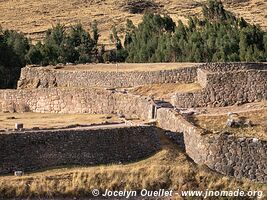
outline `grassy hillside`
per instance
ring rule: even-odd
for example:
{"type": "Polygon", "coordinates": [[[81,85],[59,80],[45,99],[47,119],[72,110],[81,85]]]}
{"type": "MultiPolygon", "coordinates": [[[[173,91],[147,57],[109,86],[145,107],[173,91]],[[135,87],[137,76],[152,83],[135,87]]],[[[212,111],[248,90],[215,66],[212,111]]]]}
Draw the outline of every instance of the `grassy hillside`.
{"type": "MultiPolygon", "coordinates": [[[[110,28],[114,25],[123,28],[127,17],[137,24],[141,20],[142,14],[134,14],[130,13],[129,5],[125,6],[128,0],[60,0],[41,0],[37,1],[27,0],[0,0],[0,25],[4,28],[19,30],[25,33],[35,40],[41,39],[47,29],[59,22],[68,25],[74,24],[80,22],[89,30],[90,25],[93,20],[98,20],[101,35],[100,41],[108,45],[110,28]]],[[[267,28],[267,0],[223,0],[226,8],[233,12],[238,16],[243,16],[248,22],[258,24],[266,30],[267,28]]],[[[175,20],[180,19],[186,22],[187,16],[198,15],[201,10],[201,6],[204,0],[154,0],[154,2],[157,7],[157,12],[169,14],[175,20]]]]}
{"type": "MultiPolygon", "coordinates": [[[[266,194],[267,187],[263,184],[254,183],[246,179],[240,180],[220,175],[210,170],[203,166],[199,166],[195,164],[185,155],[183,150],[166,138],[166,136],[161,135],[161,141],[163,145],[162,150],[153,156],[139,162],[125,165],[117,165],[90,167],[71,167],[51,169],[29,174],[22,177],[8,176],[4,176],[0,177],[0,198],[5,197],[52,196],[65,196],[69,197],[76,196],[76,197],[85,196],[89,197],[93,189],[97,188],[104,192],[105,189],[118,190],[140,190],[144,188],[151,190],[155,190],[164,188],[168,189],[172,189],[180,194],[181,191],[192,190],[201,190],[205,191],[206,189],[215,190],[230,190],[234,191],[238,189],[245,191],[255,190],[256,191],[263,191],[263,194],[266,194]]],[[[191,198],[181,198],[177,195],[172,199],[193,199],[191,198]]],[[[242,199],[240,198],[232,198],[235,199],[242,199]]],[[[211,197],[209,199],[215,199],[211,197]]],[[[265,195],[262,199],[266,197],[265,195]]]]}

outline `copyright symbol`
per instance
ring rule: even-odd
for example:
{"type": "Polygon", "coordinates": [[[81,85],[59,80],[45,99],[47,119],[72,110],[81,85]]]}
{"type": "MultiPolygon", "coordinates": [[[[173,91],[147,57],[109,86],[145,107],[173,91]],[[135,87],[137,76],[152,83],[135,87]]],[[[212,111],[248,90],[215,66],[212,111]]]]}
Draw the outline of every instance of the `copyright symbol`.
{"type": "Polygon", "coordinates": [[[92,192],[92,195],[96,197],[97,195],[98,197],[100,193],[98,189],[94,189],[92,192]]]}

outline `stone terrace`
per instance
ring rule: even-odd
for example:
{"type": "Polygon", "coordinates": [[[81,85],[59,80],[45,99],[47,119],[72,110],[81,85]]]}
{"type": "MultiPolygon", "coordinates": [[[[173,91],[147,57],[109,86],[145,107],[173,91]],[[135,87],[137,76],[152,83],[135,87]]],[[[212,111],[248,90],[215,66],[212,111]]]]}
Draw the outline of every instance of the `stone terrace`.
{"type": "Polygon", "coordinates": [[[177,107],[188,108],[193,107],[222,106],[259,101],[267,99],[267,64],[239,63],[232,63],[228,64],[222,63],[216,64],[205,64],[198,67],[197,74],[197,78],[198,82],[203,88],[202,90],[194,92],[186,93],[178,93],[173,96],[172,100],[172,104],[177,107]]]}
{"type": "MultiPolygon", "coordinates": [[[[215,63],[187,65],[173,63],[167,68],[165,63],[160,66],[164,69],[159,69],[157,63],[153,70],[144,70],[139,66],[138,70],[86,70],[86,66],[70,66],[66,67],[62,66],[53,67],[27,67],[22,69],[20,81],[18,83],[18,90],[0,90],[0,112],[17,112],[68,113],[111,114],[115,114],[131,118],[138,118],[146,120],[155,119],[161,128],[175,132],[183,132],[186,152],[196,163],[206,165],[210,168],[224,174],[240,178],[244,177],[261,182],[267,182],[266,153],[266,141],[251,137],[239,138],[222,132],[211,136],[206,134],[205,130],[195,126],[185,117],[180,112],[181,108],[216,106],[222,106],[267,100],[267,65],[255,63],[215,63]],[[152,84],[162,84],[167,83],[188,84],[197,83],[201,86],[200,90],[181,93],[174,93],[170,102],[164,102],[156,101],[152,98],[130,94],[126,91],[109,88],[121,88],[152,84]],[[178,113],[174,108],[178,108],[178,113]]],[[[73,136],[71,132],[61,134],[51,131],[47,136],[42,133],[35,134],[32,143],[37,145],[37,149],[46,144],[48,136],[48,141],[58,141],[51,146],[57,151],[62,136],[66,145],[78,144],[82,147],[81,151],[88,152],[90,157],[94,157],[97,152],[91,152],[84,143],[83,137],[89,138],[90,144],[95,145],[91,141],[90,136],[82,133],[73,136]],[[77,136],[78,140],[70,141],[77,136]],[[41,140],[37,139],[41,134],[41,140]]],[[[26,141],[25,136],[18,133],[15,133],[3,138],[0,142],[6,140],[10,148],[5,147],[5,141],[1,146],[2,157],[0,162],[4,171],[10,170],[10,165],[19,167],[21,163],[17,162],[16,148],[21,144],[21,148],[25,151],[21,156],[27,156],[26,150],[22,148],[26,141]],[[13,145],[13,140],[18,141],[18,145],[13,145]],[[11,155],[12,160],[6,155],[11,155]]],[[[104,131],[100,130],[97,138],[91,139],[97,144],[105,143],[101,154],[105,155],[111,148],[113,152],[123,154],[126,161],[130,161],[131,150],[127,136],[122,133],[115,131],[114,138],[107,137],[104,141],[100,135],[104,131]],[[125,139],[123,146],[120,141],[121,137],[125,139]],[[115,145],[114,140],[119,142],[115,145]],[[130,153],[125,156],[125,152],[130,153]]],[[[144,146],[147,152],[151,153],[158,149],[155,143],[151,144],[149,130],[145,128],[141,131],[137,128],[139,133],[130,135],[135,144],[144,146]],[[142,140],[142,132],[147,139],[142,140]]],[[[63,156],[60,163],[53,163],[48,158],[47,163],[51,162],[51,165],[68,164],[72,158],[63,156]]],[[[87,164],[83,158],[76,164],[87,164]]],[[[142,152],[142,148],[136,149],[131,145],[138,154],[142,152]]],[[[43,163],[37,163],[39,167],[43,167],[43,163]]],[[[106,163],[104,159],[100,163],[106,163]]],[[[43,162],[37,159],[37,162],[43,162]]]]}
{"type": "Polygon", "coordinates": [[[192,83],[196,81],[197,73],[197,66],[192,64],[177,63],[168,65],[169,64],[120,64],[118,68],[114,65],[89,65],[60,67],[26,67],[22,69],[21,76],[18,85],[18,89],[27,89],[57,87],[91,87],[114,88],[125,88],[149,84],[170,83],[192,83]]]}

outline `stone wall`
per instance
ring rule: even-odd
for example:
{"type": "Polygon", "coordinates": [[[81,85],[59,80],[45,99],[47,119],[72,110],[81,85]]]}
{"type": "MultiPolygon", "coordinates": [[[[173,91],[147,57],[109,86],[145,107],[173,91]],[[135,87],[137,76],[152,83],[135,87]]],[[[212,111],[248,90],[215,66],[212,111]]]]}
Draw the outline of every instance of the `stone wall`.
{"type": "Polygon", "coordinates": [[[200,68],[207,71],[212,72],[219,72],[236,71],[253,69],[258,70],[262,70],[266,69],[266,64],[260,63],[255,63],[237,62],[233,62],[229,63],[207,63],[199,65],[199,69],[200,68]]]}
{"type": "Polygon", "coordinates": [[[24,132],[13,132],[6,134],[0,134],[0,173],[10,173],[15,170],[23,170],[27,171],[40,169],[43,168],[69,165],[87,166],[103,164],[109,164],[133,162],[150,156],[160,150],[160,142],[157,133],[157,129],[153,127],[146,126],[142,127],[135,127],[111,129],[89,130],[68,130],[46,131],[24,132]]]}
{"type": "Polygon", "coordinates": [[[147,84],[168,83],[191,83],[196,81],[197,71],[197,66],[193,67],[180,67],[176,69],[169,70],[151,71],[129,71],[121,72],[108,71],[104,72],[100,71],[85,71],[79,70],[73,71],[60,69],[41,67],[26,67],[22,69],[20,79],[18,83],[18,89],[33,88],[38,88],[61,87],[94,87],[115,88],[130,87],[143,85],[147,84]]]}
{"type": "Polygon", "coordinates": [[[262,141],[255,138],[238,138],[232,135],[223,133],[211,135],[206,135],[203,130],[193,125],[172,109],[166,109],[162,108],[158,110],[157,116],[159,125],[161,128],[175,132],[183,132],[186,152],[196,163],[206,165],[210,168],[226,175],[241,178],[245,177],[255,181],[267,183],[267,141],[262,141]]]}
{"type": "Polygon", "coordinates": [[[205,162],[206,165],[215,170],[224,174],[236,177],[241,178],[245,177],[255,181],[267,183],[267,165],[266,167],[267,159],[267,141],[262,141],[255,138],[237,138],[232,135],[224,134],[223,133],[210,138],[209,138],[207,146],[208,150],[207,160],[205,162]]]}
{"type": "MultiPolygon", "coordinates": [[[[159,109],[154,113],[155,105],[153,99],[110,90],[88,87],[89,86],[114,87],[129,87],[146,84],[171,82],[190,83],[197,80],[204,89],[190,93],[177,93],[172,100],[173,105],[177,107],[222,106],[267,99],[267,72],[266,65],[257,64],[232,63],[228,64],[220,63],[218,64],[206,64],[194,67],[160,71],[136,72],[117,72],[73,71],[66,71],[47,68],[23,68],[18,88],[29,88],[31,89],[8,90],[0,90],[0,112],[24,112],[28,111],[46,113],[78,113],[101,114],[122,114],[128,117],[138,117],[144,119],[151,119],[155,113],[161,128],[175,132],[183,132],[186,152],[196,163],[205,164],[210,168],[223,174],[238,177],[244,177],[261,182],[267,183],[267,142],[258,140],[254,138],[238,138],[224,133],[213,135],[208,135],[201,129],[193,125],[172,109],[159,109]]],[[[37,168],[68,164],[96,164],[135,160],[151,154],[156,151],[158,140],[148,134],[149,130],[135,128],[133,132],[129,129],[84,131],[59,131],[23,133],[15,133],[0,135],[0,151],[4,152],[0,157],[1,170],[4,174],[18,168],[27,169],[37,168]],[[129,131],[133,134],[123,134],[129,131]],[[16,150],[21,148],[21,152],[16,150]]]]}
{"type": "Polygon", "coordinates": [[[130,94],[126,94],[119,92],[109,90],[93,88],[46,88],[48,89],[20,90],[0,90],[0,112],[24,112],[55,113],[77,113],[100,114],[122,114],[129,118],[134,117],[138,117],[144,119],[151,119],[154,102],[148,98],[130,94]]]}
{"type": "Polygon", "coordinates": [[[198,70],[198,81],[203,88],[202,90],[194,92],[186,93],[178,93],[173,96],[172,100],[172,104],[177,107],[188,107],[225,106],[232,105],[236,103],[244,103],[258,101],[267,99],[267,65],[261,64],[243,64],[245,63],[226,64],[220,63],[222,64],[213,64],[201,65],[198,70]]]}
{"type": "Polygon", "coordinates": [[[236,103],[241,103],[250,102],[267,99],[267,65],[258,63],[208,63],[206,64],[198,65],[191,67],[184,67],[170,70],[152,71],[137,71],[115,72],[109,71],[105,72],[97,71],[85,71],[79,70],[73,71],[48,67],[26,67],[22,69],[20,81],[18,83],[18,88],[39,88],[70,87],[102,87],[109,88],[130,87],[147,84],[164,83],[190,83],[198,81],[203,88],[202,90],[188,93],[180,93],[174,94],[171,103],[177,107],[188,107],[223,106],[232,105],[236,103]]]}
{"type": "Polygon", "coordinates": [[[203,133],[202,129],[199,128],[194,126],[178,113],[172,109],[164,108],[160,108],[157,112],[157,118],[159,127],[163,129],[172,131],[173,132],[182,132],[184,135],[184,140],[186,152],[196,163],[204,163],[206,159],[207,155],[207,150],[206,145],[202,137],[203,133]]]}

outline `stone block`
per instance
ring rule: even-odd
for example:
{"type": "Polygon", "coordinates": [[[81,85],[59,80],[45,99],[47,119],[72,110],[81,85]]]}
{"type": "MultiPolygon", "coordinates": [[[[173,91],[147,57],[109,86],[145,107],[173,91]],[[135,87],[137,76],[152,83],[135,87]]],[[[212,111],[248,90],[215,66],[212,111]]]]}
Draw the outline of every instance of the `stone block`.
{"type": "Polygon", "coordinates": [[[15,130],[19,130],[23,129],[23,124],[21,123],[15,123],[15,130]]]}

